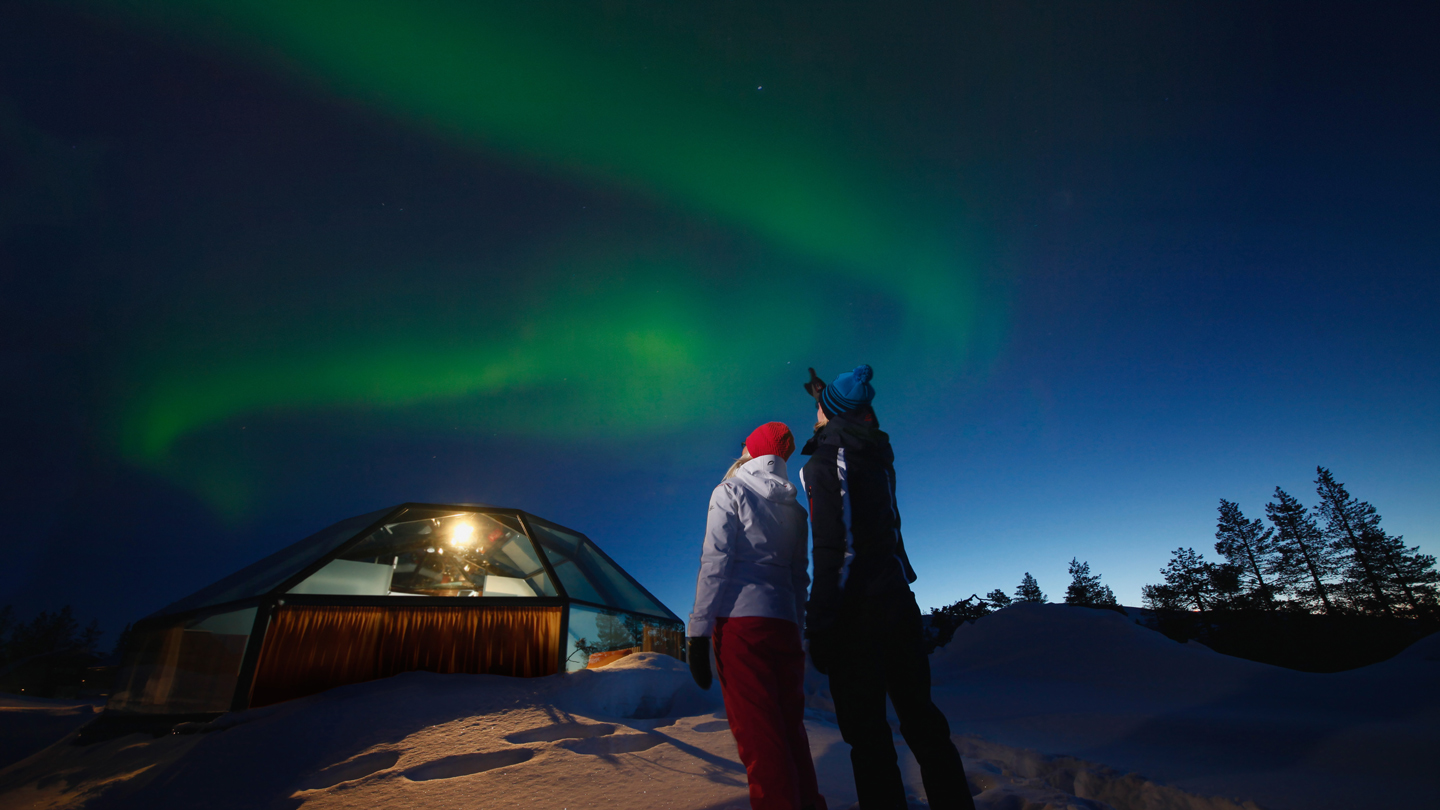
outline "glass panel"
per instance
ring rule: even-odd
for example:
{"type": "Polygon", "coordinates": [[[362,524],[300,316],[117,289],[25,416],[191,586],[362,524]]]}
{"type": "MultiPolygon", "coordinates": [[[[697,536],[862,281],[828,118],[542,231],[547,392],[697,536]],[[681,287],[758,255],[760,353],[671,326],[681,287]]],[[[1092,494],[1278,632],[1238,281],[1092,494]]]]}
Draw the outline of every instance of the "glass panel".
{"type": "Polygon", "coordinates": [[[341,521],[251,565],[153,614],[160,616],[266,594],[288,579],[347,541],[391,510],[387,509],[341,521]]]}
{"type": "Polygon", "coordinates": [[[291,594],[332,594],[385,596],[389,593],[394,571],[393,565],[388,564],[335,559],[290,590],[291,594]]]}
{"type": "Polygon", "coordinates": [[[572,603],[569,609],[566,672],[603,666],[635,652],[659,652],[683,660],[684,640],[684,626],[680,622],[620,611],[601,609],[572,603]]]}
{"type": "Polygon", "coordinates": [[[396,522],[385,525],[293,588],[290,593],[313,594],[400,596],[414,595],[467,597],[490,596],[553,596],[558,595],[531,543],[514,517],[501,514],[426,511],[405,513],[396,522]]]}
{"type": "Polygon", "coordinates": [[[116,687],[106,708],[120,712],[172,714],[230,711],[239,672],[256,614],[256,607],[241,610],[190,618],[166,626],[149,628],[134,634],[116,679],[116,687]]]}
{"type": "Polygon", "coordinates": [[[667,618],[674,618],[669,611],[635,585],[587,539],[566,530],[535,520],[530,521],[538,543],[547,555],[558,578],[571,598],[595,602],[621,609],[637,611],[667,618]]]}

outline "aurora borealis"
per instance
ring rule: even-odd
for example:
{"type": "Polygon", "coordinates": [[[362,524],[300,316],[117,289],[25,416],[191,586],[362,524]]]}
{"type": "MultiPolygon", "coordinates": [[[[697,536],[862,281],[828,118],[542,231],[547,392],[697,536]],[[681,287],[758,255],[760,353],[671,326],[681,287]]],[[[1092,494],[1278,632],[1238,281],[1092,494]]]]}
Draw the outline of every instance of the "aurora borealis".
{"type": "MultiPolygon", "coordinates": [[[[935,343],[938,356],[963,355],[974,339],[974,263],[959,250],[959,217],[946,227],[943,196],[920,205],[877,180],[879,166],[845,157],[857,152],[795,109],[835,88],[803,86],[785,69],[770,70],[773,102],[756,103],[764,84],[716,85],[711,76],[737,72],[723,53],[705,53],[654,33],[644,49],[622,50],[638,36],[614,23],[615,41],[587,35],[586,7],[463,3],[254,3],[117,5],[116,12],[193,41],[216,42],[240,59],[252,58],[298,84],[318,85],[465,148],[508,156],[530,170],[656,202],[754,243],[748,262],[768,264],[769,302],[732,299],[725,289],[756,271],[704,255],[656,230],[622,241],[570,226],[557,235],[574,243],[568,253],[515,257],[505,269],[529,283],[481,293],[506,304],[504,314],[453,311],[446,322],[398,334],[369,327],[332,345],[284,339],[280,357],[253,347],[237,352],[206,346],[203,362],[189,356],[139,373],[156,378],[142,385],[117,426],[126,455],[141,463],[171,467],[176,443],[191,432],[271,408],[342,406],[349,403],[403,407],[467,397],[484,399],[489,418],[517,431],[548,433],[564,422],[545,405],[561,398],[613,432],[708,423],[721,386],[735,386],[712,350],[726,343],[740,365],[768,365],[764,348],[727,338],[727,322],[710,314],[729,311],[741,325],[785,321],[781,301],[796,301],[839,278],[865,296],[883,296],[895,306],[900,339],[935,343]],[[585,299],[577,301],[572,286],[546,281],[557,277],[585,277],[585,299]],[[551,387],[551,397],[526,395],[551,387]]],[[[790,350],[811,352],[802,327],[790,350]]],[[[665,22],[640,13],[635,24],[665,22]]]]}
{"type": "MultiPolygon", "coordinates": [[[[803,435],[812,415],[799,388],[808,365],[828,378],[861,361],[875,366],[881,418],[897,439],[908,537],[930,568],[920,601],[935,603],[1014,584],[1030,569],[1053,596],[1068,558],[1086,559],[1130,602],[1175,545],[1207,547],[1218,497],[1257,509],[1268,487],[1326,463],[1413,542],[1434,543],[1434,510],[1419,493],[1436,481],[1436,379],[1434,188],[1436,95],[1425,93],[1421,11],[1290,5],[849,4],[471,3],[436,0],[165,2],[17,2],[0,12],[0,290],[6,313],[17,485],[10,491],[27,537],[21,569],[63,568],[70,549],[145,585],[145,597],[109,582],[68,601],[120,601],[141,613],[192,589],[180,570],[208,580],[334,519],[406,500],[487,502],[529,509],[588,532],[680,613],[694,576],[688,540],[717,471],[755,422],[781,418],[803,435]]],[[[18,576],[14,600],[67,601],[18,576]]]]}

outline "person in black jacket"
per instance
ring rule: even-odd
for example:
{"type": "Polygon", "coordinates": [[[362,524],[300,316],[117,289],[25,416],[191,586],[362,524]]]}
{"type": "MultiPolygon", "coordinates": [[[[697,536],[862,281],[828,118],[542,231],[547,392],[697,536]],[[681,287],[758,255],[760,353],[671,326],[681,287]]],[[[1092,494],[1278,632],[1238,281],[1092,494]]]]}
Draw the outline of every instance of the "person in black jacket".
{"type": "Polygon", "coordinates": [[[828,676],[841,736],[849,744],[859,806],[865,810],[903,810],[908,806],[886,711],[887,694],[899,719],[900,731],[919,763],[928,804],[935,810],[974,810],[959,754],[951,740],[947,719],[930,699],[930,675],[919,608],[908,585],[917,578],[905,552],[897,503],[893,452],[873,410],[872,368],[863,364],[826,385],[814,376],[806,388],[818,401],[816,433],[801,451],[810,458],[801,471],[801,482],[809,500],[812,529],[814,579],[807,605],[805,634],[814,667],[828,676]]]}

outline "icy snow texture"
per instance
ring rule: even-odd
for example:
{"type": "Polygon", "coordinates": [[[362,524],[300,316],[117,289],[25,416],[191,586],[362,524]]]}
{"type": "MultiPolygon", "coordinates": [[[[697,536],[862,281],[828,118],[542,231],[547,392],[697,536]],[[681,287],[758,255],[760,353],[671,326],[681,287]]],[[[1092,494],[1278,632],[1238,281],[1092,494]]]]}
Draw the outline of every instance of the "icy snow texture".
{"type": "MultiPolygon", "coordinates": [[[[1392,661],[1349,673],[1311,676],[1221,656],[1198,645],[1178,645],[1111,612],[1023,604],[961,629],[948,647],[935,655],[936,696],[951,719],[980,810],[1228,810],[1436,806],[1437,698],[1440,641],[1428,639],[1392,661]]],[[[674,808],[705,810],[746,807],[745,779],[715,689],[705,694],[692,685],[685,665],[664,656],[637,653],[602,669],[534,680],[412,673],[239,714],[157,739],[139,734],[85,746],[56,744],[0,772],[0,810],[7,808],[246,808],[674,808]]],[[[848,752],[833,722],[825,679],[810,672],[807,721],[822,789],[835,810],[854,803],[848,752]]],[[[898,739],[913,808],[925,806],[914,760],[898,739]]],[[[73,704],[27,705],[25,712],[85,712],[73,704]]],[[[17,713],[0,703],[0,733],[9,738],[17,713]]]]}

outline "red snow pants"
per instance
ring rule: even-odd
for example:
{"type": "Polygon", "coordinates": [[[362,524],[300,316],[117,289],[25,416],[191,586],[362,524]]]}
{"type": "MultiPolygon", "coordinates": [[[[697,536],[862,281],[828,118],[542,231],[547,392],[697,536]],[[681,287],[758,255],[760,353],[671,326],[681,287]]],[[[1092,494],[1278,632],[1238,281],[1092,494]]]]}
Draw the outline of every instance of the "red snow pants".
{"type": "Polygon", "coordinates": [[[820,795],[803,720],[805,660],[799,627],[793,622],[769,617],[717,618],[712,641],[727,717],[748,777],[751,808],[757,810],[827,810],[824,798],[820,795]]]}

